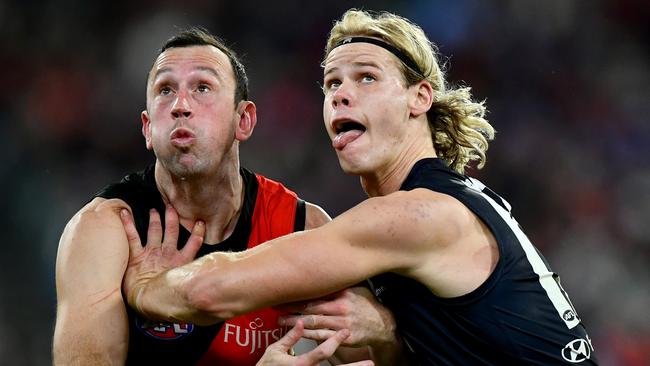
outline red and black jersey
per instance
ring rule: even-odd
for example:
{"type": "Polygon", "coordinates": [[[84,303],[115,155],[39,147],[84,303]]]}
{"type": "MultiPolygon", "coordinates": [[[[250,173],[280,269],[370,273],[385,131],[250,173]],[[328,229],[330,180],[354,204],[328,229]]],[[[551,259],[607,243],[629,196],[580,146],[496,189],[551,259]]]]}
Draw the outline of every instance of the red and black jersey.
{"type": "MultiPolygon", "coordinates": [[[[287,329],[276,324],[281,313],[269,308],[242,315],[212,326],[197,326],[192,324],[151,321],[141,317],[127,306],[130,332],[127,365],[255,365],[268,345],[282,337],[287,329]]],[[[217,251],[242,251],[269,240],[304,228],[305,216],[305,204],[296,195],[281,184],[242,168],[240,173],[243,179],[245,190],[243,206],[237,223],[232,235],[221,243],[214,245],[203,244],[198,253],[198,257],[217,251]]],[[[119,198],[125,201],[132,209],[136,226],[143,243],[146,243],[149,209],[157,209],[164,225],[165,205],[155,183],[153,165],[142,171],[127,176],[120,182],[106,187],[95,196],[106,198],[119,198]]],[[[191,233],[181,226],[179,236],[179,247],[185,244],[191,233]]]]}

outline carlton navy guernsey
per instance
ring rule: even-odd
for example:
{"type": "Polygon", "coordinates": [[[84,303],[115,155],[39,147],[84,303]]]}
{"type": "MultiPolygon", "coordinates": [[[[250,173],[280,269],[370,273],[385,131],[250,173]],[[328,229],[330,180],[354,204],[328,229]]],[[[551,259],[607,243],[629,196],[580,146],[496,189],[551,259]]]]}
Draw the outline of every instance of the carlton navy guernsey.
{"type": "MultiPolygon", "coordinates": [[[[267,346],[282,337],[288,329],[277,325],[277,318],[284,313],[269,308],[236,317],[225,322],[210,326],[198,326],[186,323],[171,323],[147,320],[139,316],[134,310],[127,306],[129,326],[129,344],[127,365],[234,365],[241,366],[254,365],[262,356],[267,346]]],[[[232,235],[217,245],[203,244],[196,257],[217,251],[242,251],[266,241],[304,228],[305,216],[305,203],[281,184],[242,168],[240,172],[245,187],[243,207],[232,235]]],[[[97,197],[122,199],[131,207],[136,226],[143,244],[146,242],[150,208],[155,208],[160,214],[164,226],[165,205],[155,183],[153,165],[140,172],[128,175],[119,183],[108,186],[98,193],[97,197]]],[[[190,236],[190,232],[181,226],[178,243],[181,248],[190,236]]]]}
{"type": "Polygon", "coordinates": [[[450,169],[442,159],[428,158],[417,162],[400,188],[405,191],[423,188],[449,195],[462,203],[484,222],[496,239],[500,257],[493,272],[485,282],[475,290],[460,297],[442,298],[435,295],[424,285],[414,280],[392,273],[385,273],[372,278],[371,285],[380,301],[393,312],[400,332],[408,348],[412,350],[414,363],[421,365],[593,365],[598,363],[589,337],[568,297],[560,285],[559,277],[552,271],[544,258],[531,243],[511,214],[510,205],[478,180],[461,175],[450,169]]]}

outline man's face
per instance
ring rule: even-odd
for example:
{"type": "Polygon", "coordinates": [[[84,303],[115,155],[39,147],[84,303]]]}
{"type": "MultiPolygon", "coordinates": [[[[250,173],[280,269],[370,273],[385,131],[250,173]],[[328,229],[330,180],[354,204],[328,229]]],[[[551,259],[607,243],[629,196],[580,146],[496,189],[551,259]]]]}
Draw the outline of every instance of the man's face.
{"type": "Polygon", "coordinates": [[[239,117],[235,108],[234,98],[235,82],[231,65],[226,55],[213,46],[194,46],[188,47],[171,48],[159,55],[151,70],[147,90],[147,111],[142,112],[143,130],[148,149],[153,149],[157,158],[167,170],[181,178],[205,173],[217,168],[232,151],[235,139],[235,128],[239,117]]]}
{"type": "Polygon", "coordinates": [[[400,159],[400,155],[407,150],[406,126],[409,116],[407,89],[399,67],[399,62],[391,53],[376,45],[365,43],[353,43],[336,47],[325,60],[323,85],[325,94],[323,112],[325,125],[342,168],[348,174],[361,175],[374,174],[383,170],[387,170],[400,159]]]}

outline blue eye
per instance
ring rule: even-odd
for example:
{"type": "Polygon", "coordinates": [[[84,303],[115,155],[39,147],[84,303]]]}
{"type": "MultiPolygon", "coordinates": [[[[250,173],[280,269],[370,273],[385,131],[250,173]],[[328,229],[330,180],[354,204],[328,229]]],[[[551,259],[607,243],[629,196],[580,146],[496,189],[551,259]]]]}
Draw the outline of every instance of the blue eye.
{"type": "Polygon", "coordinates": [[[339,80],[333,79],[326,82],[325,87],[328,90],[335,89],[339,87],[340,87],[341,83],[339,80]]]}

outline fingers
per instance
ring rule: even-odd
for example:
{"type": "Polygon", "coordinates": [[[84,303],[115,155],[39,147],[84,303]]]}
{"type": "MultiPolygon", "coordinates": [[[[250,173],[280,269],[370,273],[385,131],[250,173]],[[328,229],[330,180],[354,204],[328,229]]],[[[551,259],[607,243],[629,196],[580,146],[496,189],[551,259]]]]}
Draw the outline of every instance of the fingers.
{"type": "Polygon", "coordinates": [[[304,328],[302,337],[318,341],[323,341],[335,335],[336,331],[347,328],[346,324],[340,319],[336,317],[322,316],[315,316],[311,315],[307,316],[284,316],[279,318],[278,324],[282,326],[294,326],[298,322],[302,322],[304,328]]]}
{"type": "Polygon", "coordinates": [[[313,301],[308,304],[300,313],[307,314],[317,314],[340,315],[344,315],[348,310],[347,306],[345,302],[338,299],[334,299],[330,301],[313,301]]]}
{"type": "Polygon", "coordinates": [[[162,244],[163,247],[170,247],[170,249],[177,250],[178,237],[179,233],[179,220],[178,215],[175,209],[171,206],[167,204],[165,212],[165,227],[164,240],[162,244]]]}
{"type": "Polygon", "coordinates": [[[140,238],[138,233],[132,216],[129,210],[123,208],[120,212],[120,217],[125,230],[131,253],[137,253],[143,250],[140,238]]]}
{"type": "Polygon", "coordinates": [[[332,295],[328,295],[327,298],[324,297],[317,300],[309,300],[290,303],[275,306],[272,308],[289,313],[312,314],[317,314],[340,315],[344,314],[346,309],[341,299],[337,298],[343,293],[338,292],[335,297],[332,295]]]}
{"type": "Polygon", "coordinates": [[[333,355],[336,350],[339,346],[350,334],[349,330],[345,329],[336,332],[334,336],[328,339],[317,347],[309,352],[302,355],[299,357],[306,359],[309,363],[314,363],[326,360],[333,355]]]}
{"type": "Polygon", "coordinates": [[[153,246],[159,246],[161,242],[162,238],[162,228],[161,223],[160,216],[156,209],[151,208],[149,214],[149,221],[147,239],[147,244],[153,244],[153,246]]]}
{"type": "Polygon", "coordinates": [[[198,220],[194,225],[192,232],[188,240],[185,245],[181,251],[184,256],[189,259],[194,259],[198,251],[201,247],[203,243],[205,231],[205,224],[202,220],[198,220]]]}
{"type": "Polygon", "coordinates": [[[280,348],[283,352],[287,352],[299,341],[303,334],[304,329],[302,322],[298,321],[294,327],[288,332],[279,340],[272,345],[272,346],[280,348]]]}
{"type": "Polygon", "coordinates": [[[305,338],[310,339],[316,341],[324,341],[331,337],[335,335],[336,331],[337,330],[323,329],[304,329],[302,337],[305,338]]]}
{"type": "Polygon", "coordinates": [[[338,330],[350,327],[350,323],[345,320],[346,318],[342,317],[325,315],[290,315],[279,317],[278,324],[282,326],[291,326],[295,324],[300,320],[304,325],[304,329],[329,329],[338,330]]]}

